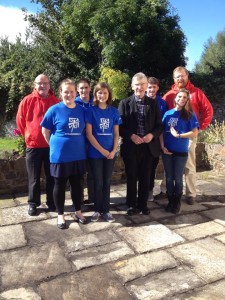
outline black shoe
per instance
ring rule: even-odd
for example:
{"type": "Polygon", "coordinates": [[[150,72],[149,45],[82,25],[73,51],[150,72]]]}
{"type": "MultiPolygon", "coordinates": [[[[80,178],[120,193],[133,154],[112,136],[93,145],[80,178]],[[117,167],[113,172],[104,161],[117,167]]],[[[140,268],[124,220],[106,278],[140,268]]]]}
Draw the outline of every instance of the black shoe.
{"type": "Polygon", "coordinates": [[[87,224],[87,220],[84,216],[83,218],[78,217],[76,213],[75,212],[75,217],[78,222],[82,224],[87,224]]]}
{"type": "Polygon", "coordinates": [[[160,192],[160,193],[154,196],[154,200],[160,200],[168,198],[167,197],[167,193],[160,192]]]}
{"type": "Polygon", "coordinates": [[[179,202],[180,203],[176,203],[176,205],[174,205],[171,211],[172,213],[177,214],[180,212],[181,208],[181,203],[179,202]]]}
{"type": "Polygon", "coordinates": [[[29,205],[28,211],[28,215],[32,216],[36,216],[37,214],[37,210],[36,206],[33,206],[29,205]]]}
{"type": "Polygon", "coordinates": [[[128,216],[132,216],[138,213],[138,210],[132,207],[131,207],[127,209],[127,214],[128,216]]]}
{"type": "Polygon", "coordinates": [[[150,214],[150,210],[147,206],[146,208],[142,209],[140,213],[141,214],[145,215],[149,215],[150,214]]]}
{"type": "Polygon", "coordinates": [[[59,229],[63,229],[62,230],[67,228],[67,227],[66,223],[60,223],[62,224],[57,224],[57,226],[59,229]]]}
{"type": "Polygon", "coordinates": [[[188,196],[186,201],[188,205],[194,205],[195,203],[195,197],[191,197],[191,195],[189,198],[188,196]]]}
{"type": "Polygon", "coordinates": [[[168,212],[172,212],[173,207],[172,203],[170,203],[166,206],[165,210],[168,212]]]}

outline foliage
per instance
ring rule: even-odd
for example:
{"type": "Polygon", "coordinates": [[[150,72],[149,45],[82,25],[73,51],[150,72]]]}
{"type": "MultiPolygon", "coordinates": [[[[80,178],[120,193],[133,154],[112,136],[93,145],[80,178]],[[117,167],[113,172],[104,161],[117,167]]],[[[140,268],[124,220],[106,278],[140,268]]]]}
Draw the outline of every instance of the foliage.
{"type": "Polygon", "coordinates": [[[224,86],[225,78],[225,30],[218,33],[214,41],[211,37],[206,44],[200,61],[197,65],[196,63],[195,72],[193,75],[193,81],[196,85],[201,87],[205,92],[209,98],[213,102],[219,102],[224,99],[225,91],[225,84],[224,86]]]}
{"type": "Polygon", "coordinates": [[[204,131],[200,132],[198,139],[199,142],[202,142],[216,144],[220,144],[225,145],[225,122],[220,123],[216,121],[215,120],[214,124],[209,125],[209,127],[204,131]]]}
{"type": "Polygon", "coordinates": [[[16,148],[16,152],[17,151],[19,155],[24,156],[25,156],[26,148],[26,146],[25,141],[23,136],[22,135],[20,136],[15,137],[16,148]]]}
{"type": "Polygon", "coordinates": [[[170,5],[168,0],[49,0],[31,0],[42,5],[42,9],[35,14],[30,14],[24,9],[25,19],[29,21],[29,28],[24,42],[19,35],[15,43],[9,42],[7,38],[0,40],[0,100],[1,104],[0,121],[0,128],[5,121],[10,119],[15,115],[20,100],[27,94],[31,92],[33,81],[38,74],[43,73],[50,77],[51,85],[55,91],[60,81],[68,77],[77,81],[80,77],[87,77],[92,82],[99,81],[102,68],[117,70],[118,74],[112,81],[117,85],[114,97],[123,98],[125,94],[118,87],[119,77],[126,82],[126,74],[131,77],[135,73],[141,71],[149,75],[153,75],[161,79],[171,74],[171,70],[178,65],[185,65],[184,53],[186,45],[186,39],[178,23],[179,18],[170,5]]]}
{"type": "Polygon", "coordinates": [[[27,41],[23,42],[19,36],[14,44],[9,42],[7,38],[1,39],[0,40],[0,99],[2,107],[1,108],[4,113],[4,120],[11,120],[14,114],[17,109],[19,102],[25,95],[31,92],[34,78],[41,73],[48,73],[46,69],[47,65],[43,64],[44,60],[43,58],[44,56],[43,49],[38,45],[27,41]]]}
{"type": "Polygon", "coordinates": [[[100,81],[104,81],[108,83],[112,90],[113,98],[113,100],[122,99],[127,97],[128,93],[128,86],[130,82],[130,79],[128,75],[127,74],[117,70],[117,71],[110,68],[104,67],[102,67],[100,81]]]}
{"type": "Polygon", "coordinates": [[[37,29],[36,38],[44,43],[48,43],[52,46],[51,50],[54,54],[52,58],[64,75],[67,71],[68,77],[75,76],[84,76],[99,79],[101,65],[134,75],[133,74],[140,71],[160,77],[166,76],[176,65],[185,64],[184,52],[186,44],[186,39],[178,23],[179,17],[175,14],[167,0],[77,0],[60,1],[52,0],[40,0],[35,2],[42,3],[43,10],[36,15],[26,15],[32,27],[37,29]]]}
{"type": "Polygon", "coordinates": [[[212,74],[216,75],[225,76],[225,30],[223,31],[218,33],[214,41],[211,37],[207,42],[204,47],[204,50],[202,54],[200,62],[198,64],[197,63],[195,68],[197,73],[212,74]]]}

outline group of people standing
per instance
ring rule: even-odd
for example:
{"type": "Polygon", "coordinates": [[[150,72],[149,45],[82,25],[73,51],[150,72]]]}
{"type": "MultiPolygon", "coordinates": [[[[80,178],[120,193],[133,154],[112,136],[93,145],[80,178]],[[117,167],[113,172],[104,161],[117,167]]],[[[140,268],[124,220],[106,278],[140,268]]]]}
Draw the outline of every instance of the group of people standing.
{"type": "MultiPolygon", "coordinates": [[[[112,91],[107,83],[101,82],[95,86],[92,98],[90,84],[87,79],[81,79],[76,85],[71,79],[66,79],[61,82],[59,88],[60,102],[53,94],[50,88],[49,78],[43,74],[37,76],[32,94],[25,97],[20,103],[16,118],[17,125],[26,142],[26,163],[28,175],[28,214],[32,216],[37,215],[37,208],[40,204],[40,178],[43,161],[46,178],[46,191],[47,199],[46,203],[50,211],[58,211],[57,227],[61,229],[67,228],[64,212],[66,184],[69,180],[71,197],[75,210],[75,217],[81,224],[88,223],[81,211],[81,205],[83,197],[83,175],[87,172],[87,179],[88,195],[90,202],[94,202],[94,212],[90,221],[97,221],[101,216],[110,223],[115,220],[110,211],[110,183],[119,142],[121,136],[120,152],[124,162],[127,182],[127,189],[126,202],[128,207],[127,214],[132,215],[138,213],[146,215],[150,213],[147,203],[148,199],[153,200],[153,191],[156,168],[161,154],[165,170],[166,194],[168,200],[167,211],[177,214],[180,210],[180,202],[183,190],[183,173],[186,168],[186,182],[187,202],[193,205],[196,194],[195,187],[195,150],[198,131],[207,128],[212,119],[213,111],[211,104],[202,91],[194,86],[188,78],[188,71],[183,67],[178,67],[173,71],[174,84],[171,90],[162,98],[158,95],[159,81],[154,77],[147,78],[144,73],[138,73],[133,76],[131,84],[133,95],[120,101],[118,109],[112,106],[112,91]]],[[[156,198],[164,196],[162,191],[156,198]]]]}

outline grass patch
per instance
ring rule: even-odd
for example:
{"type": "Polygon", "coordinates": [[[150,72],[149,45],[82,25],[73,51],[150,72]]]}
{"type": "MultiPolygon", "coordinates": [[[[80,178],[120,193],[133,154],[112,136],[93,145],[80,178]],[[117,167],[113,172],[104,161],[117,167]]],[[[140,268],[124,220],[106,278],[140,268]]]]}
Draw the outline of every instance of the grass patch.
{"type": "Polygon", "coordinates": [[[0,140],[0,149],[1,153],[3,151],[11,152],[10,151],[16,150],[17,146],[16,142],[16,138],[5,137],[1,137],[0,140]]]}

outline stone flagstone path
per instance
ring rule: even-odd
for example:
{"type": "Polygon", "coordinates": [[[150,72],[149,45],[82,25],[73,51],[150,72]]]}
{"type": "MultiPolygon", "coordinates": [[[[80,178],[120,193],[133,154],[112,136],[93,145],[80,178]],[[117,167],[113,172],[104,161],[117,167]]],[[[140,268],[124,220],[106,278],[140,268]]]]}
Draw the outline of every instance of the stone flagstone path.
{"type": "MultiPolygon", "coordinates": [[[[165,212],[166,199],[147,203],[152,213],[148,216],[138,215],[130,217],[125,215],[125,184],[111,186],[111,209],[116,221],[110,224],[101,219],[95,223],[89,222],[85,225],[79,224],[74,220],[70,197],[67,191],[66,210],[66,218],[69,225],[68,229],[63,231],[56,228],[57,214],[46,211],[44,195],[42,197],[42,205],[38,210],[38,216],[33,217],[27,216],[27,197],[18,195],[14,200],[3,196],[0,203],[0,299],[35,300],[126,300],[130,299],[139,300],[225,300],[225,174],[221,174],[210,171],[198,173],[198,202],[192,206],[188,206],[183,199],[181,213],[177,215],[165,212]]],[[[85,204],[83,208],[85,216],[89,219],[93,212],[92,204],[85,204]]],[[[157,180],[154,194],[159,193],[159,184],[157,180]]]]}

